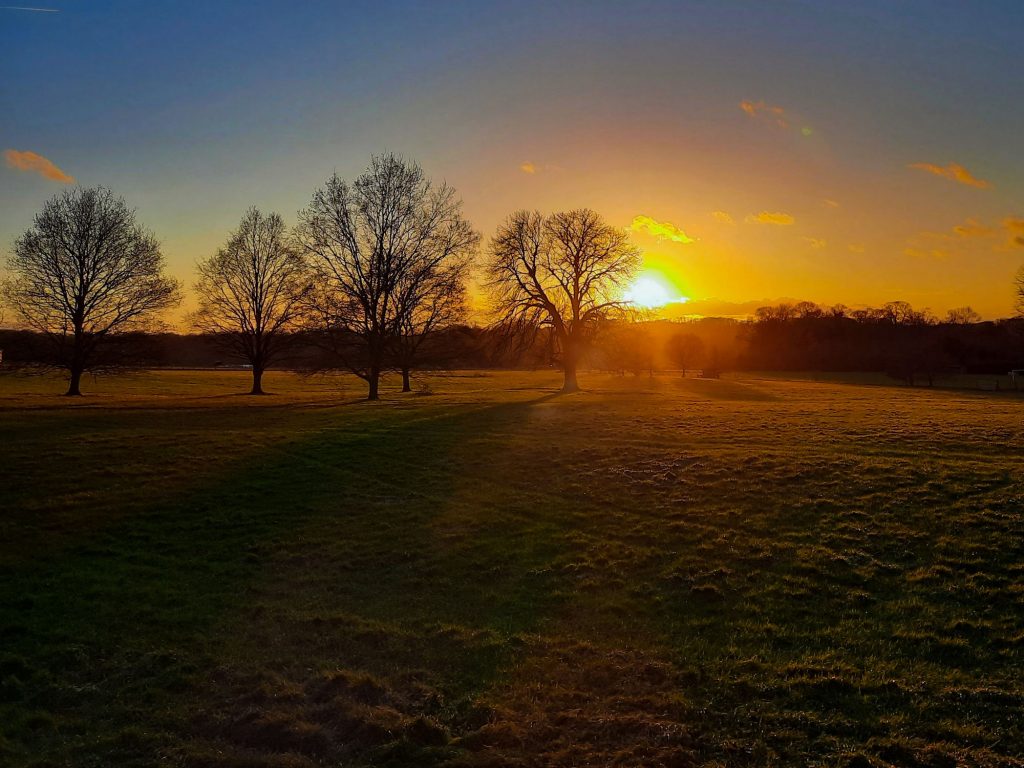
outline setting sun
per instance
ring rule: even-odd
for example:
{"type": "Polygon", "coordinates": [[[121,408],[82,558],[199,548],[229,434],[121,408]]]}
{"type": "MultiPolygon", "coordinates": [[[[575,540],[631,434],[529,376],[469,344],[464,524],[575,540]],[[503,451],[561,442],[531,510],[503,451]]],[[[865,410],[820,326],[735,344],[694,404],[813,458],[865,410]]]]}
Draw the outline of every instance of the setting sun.
{"type": "Polygon", "coordinates": [[[671,303],[682,303],[687,301],[687,297],[679,296],[669,284],[657,273],[648,271],[640,274],[627,289],[624,295],[625,299],[640,308],[649,309],[659,308],[671,303]]]}

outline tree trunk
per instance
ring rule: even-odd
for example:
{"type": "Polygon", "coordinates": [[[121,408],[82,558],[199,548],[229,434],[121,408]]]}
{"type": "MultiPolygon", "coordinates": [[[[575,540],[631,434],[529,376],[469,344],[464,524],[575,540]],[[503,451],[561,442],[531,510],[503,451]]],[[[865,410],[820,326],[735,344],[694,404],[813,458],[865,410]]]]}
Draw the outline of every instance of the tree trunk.
{"type": "Polygon", "coordinates": [[[410,368],[402,368],[402,382],[403,380],[402,392],[411,392],[410,372],[410,368]]]}
{"type": "Polygon", "coordinates": [[[379,400],[379,388],[380,370],[372,367],[367,378],[369,387],[368,395],[367,399],[370,401],[375,401],[379,400]]]}
{"type": "Polygon", "coordinates": [[[563,360],[564,381],[562,391],[565,392],[573,392],[578,391],[577,372],[577,357],[573,342],[566,342],[563,360]]]}
{"type": "Polygon", "coordinates": [[[69,386],[65,396],[81,396],[80,383],[82,372],[81,368],[77,363],[72,365],[70,372],[69,386]]]}
{"type": "Polygon", "coordinates": [[[70,380],[66,396],[81,396],[80,385],[81,377],[85,367],[86,354],[85,349],[85,335],[80,321],[76,320],[74,330],[73,345],[69,364],[70,380]]]}
{"type": "Polygon", "coordinates": [[[260,368],[253,366],[253,379],[252,388],[250,394],[255,395],[261,395],[265,394],[262,388],[262,378],[264,371],[260,368]]]}

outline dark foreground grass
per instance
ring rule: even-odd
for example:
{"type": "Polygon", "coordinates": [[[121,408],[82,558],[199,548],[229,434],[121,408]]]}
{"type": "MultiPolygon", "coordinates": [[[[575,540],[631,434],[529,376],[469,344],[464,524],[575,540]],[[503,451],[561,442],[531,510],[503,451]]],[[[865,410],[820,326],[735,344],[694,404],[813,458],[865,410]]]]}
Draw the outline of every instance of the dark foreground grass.
{"type": "Polygon", "coordinates": [[[362,403],[354,383],[267,377],[274,397],[235,397],[245,375],[179,372],[134,377],[118,395],[113,382],[95,382],[95,394],[73,403],[44,393],[52,381],[0,378],[0,430],[3,483],[0,525],[0,765],[311,766],[315,765],[580,766],[798,765],[1024,766],[1024,464],[1024,401],[1002,397],[796,382],[589,378],[587,393],[556,398],[556,377],[543,374],[465,375],[431,382],[436,394],[362,403]]]}

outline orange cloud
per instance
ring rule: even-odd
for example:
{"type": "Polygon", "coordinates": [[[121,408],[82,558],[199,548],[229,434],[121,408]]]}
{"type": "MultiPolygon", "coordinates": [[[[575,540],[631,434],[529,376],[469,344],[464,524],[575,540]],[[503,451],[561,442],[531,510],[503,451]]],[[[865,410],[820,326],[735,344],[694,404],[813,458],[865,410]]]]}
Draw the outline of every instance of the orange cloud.
{"type": "Polygon", "coordinates": [[[808,237],[804,237],[803,240],[813,249],[820,249],[825,248],[827,244],[826,240],[820,238],[808,237]]]}
{"type": "Polygon", "coordinates": [[[961,237],[983,237],[993,234],[993,229],[982,224],[977,219],[971,218],[964,223],[953,227],[953,233],[961,237]]]}
{"type": "Polygon", "coordinates": [[[19,151],[12,149],[6,149],[4,155],[7,165],[21,171],[34,172],[47,179],[69,184],[74,183],[75,179],[64,172],[48,159],[34,152],[28,151],[19,151]]]}
{"type": "Polygon", "coordinates": [[[1014,217],[1009,217],[1003,221],[1003,225],[1010,234],[1012,244],[1020,246],[1024,246],[1024,218],[1014,217]]]}
{"type": "Polygon", "coordinates": [[[939,248],[926,248],[908,247],[903,250],[905,255],[912,258],[919,259],[945,260],[951,258],[951,253],[945,249],[939,248]]]}
{"type": "Polygon", "coordinates": [[[847,246],[849,251],[853,253],[865,253],[865,246],[862,244],[856,243],[852,243],[847,246]]]}
{"type": "Polygon", "coordinates": [[[930,163],[915,163],[908,166],[913,169],[922,170],[937,176],[949,179],[965,185],[977,188],[989,188],[993,185],[989,181],[977,178],[961,165],[952,162],[945,166],[941,166],[930,163]]]}
{"type": "Polygon", "coordinates": [[[532,175],[536,173],[537,170],[535,164],[529,161],[524,161],[519,167],[522,172],[532,175]]]}
{"type": "Polygon", "coordinates": [[[747,100],[742,100],[739,106],[751,118],[769,121],[780,127],[787,128],[789,124],[783,108],[778,106],[768,105],[762,100],[755,102],[747,100]]]}
{"type": "Polygon", "coordinates": [[[760,223],[781,226],[788,226],[795,223],[794,217],[786,213],[763,211],[755,215],[753,214],[747,217],[746,221],[752,223],[760,223]]]}
{"type": "Polygon", "coordinates": [[[684,244],[693,243],[694,239],[688,236],[685,232],[669,222],[659,222],[650,217],[641,215],[634,218],[630,226],[633,231],[643,231],[662,240],[668,240],[684,244]]]}
{"type": "Polygon", "coordinates": [[[824,206],[831,208],[840,208],[840,203],[832,199],[823,199],[822,202],[824,206]]]}
{"type": "Polygon", "coordinates": [[[720,223],[730,225],[735,224],[733,217],[729,213],[722,211],[712,211],[711,216],[720,223]]]}

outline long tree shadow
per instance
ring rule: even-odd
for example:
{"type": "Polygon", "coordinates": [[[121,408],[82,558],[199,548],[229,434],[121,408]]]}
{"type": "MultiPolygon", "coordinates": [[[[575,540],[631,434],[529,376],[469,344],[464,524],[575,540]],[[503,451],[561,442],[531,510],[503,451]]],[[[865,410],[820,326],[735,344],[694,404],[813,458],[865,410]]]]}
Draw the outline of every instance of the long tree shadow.
{"type": "MultiPolygon", "coordinates": [[[[471,545],[449,546],[433,524],[471,482],[501,481],[486,472],[463,476],[466,447],[475,436],[490,435],[492,452],[528,410],[554,394],[533,401],[406,410],[400,420],[386,410],[359,425],[331,424],[231,465],[219,478],[94,532],[84,545],[8,569],[0,594],[3,647],[0,706],[7,741],[0,745],[14,760],[48,759],[79,764],[151,765],[158,756],[205,765],[235,749],[252,761],[289,752],[309,759],[385,759],[411,749],[425,759],[447,755],[449,733],[482,714],[473,712],[468,698],[513,652],[518,634],[535,627],[554,599],[546,562],[559,545],[557,528],[512,499],[493,520],[464,497],[465,513],[479,523],[471,545]],[[353,708],[376,708],[376,714],[352,715],[353,708]],[[362,674],[374,675],[360,687],[352,681],[362,674]],[[291,699],[291,709],[264,705],[291,699]]],[[[473,456],[475,470],[487,466],[487,454],[473,456]]]]}

